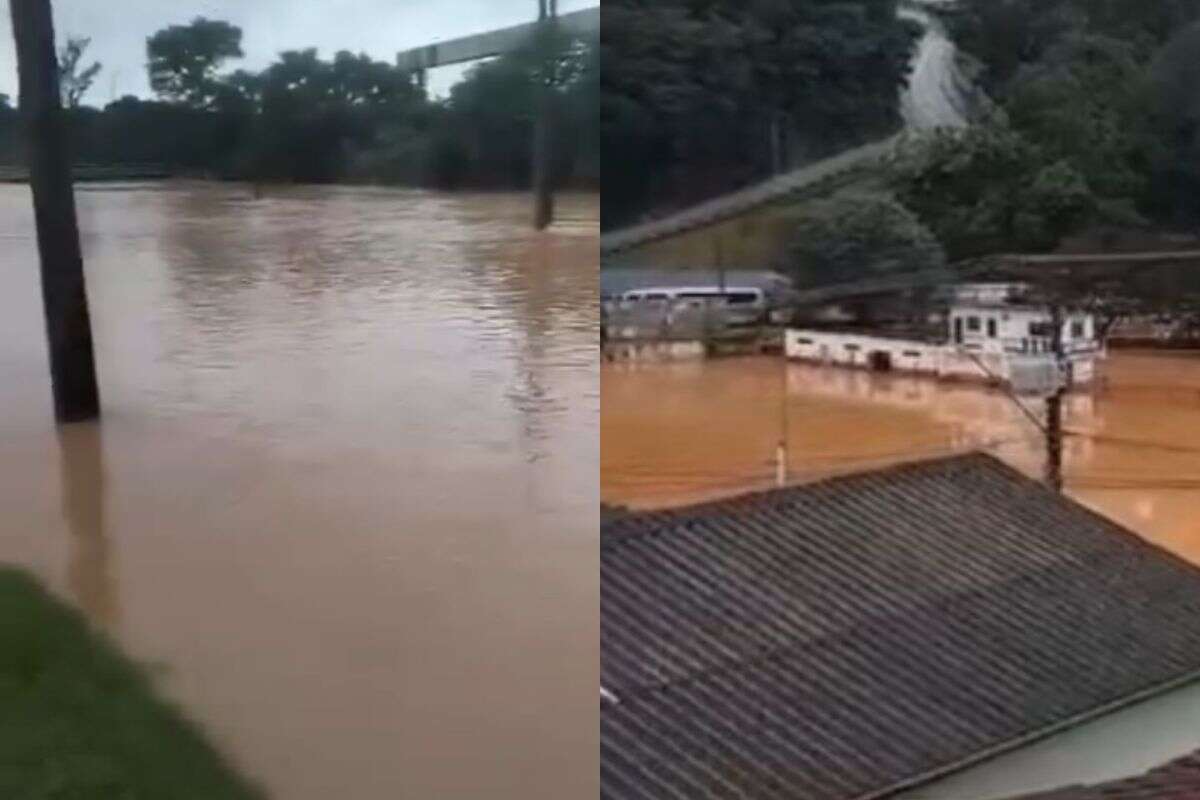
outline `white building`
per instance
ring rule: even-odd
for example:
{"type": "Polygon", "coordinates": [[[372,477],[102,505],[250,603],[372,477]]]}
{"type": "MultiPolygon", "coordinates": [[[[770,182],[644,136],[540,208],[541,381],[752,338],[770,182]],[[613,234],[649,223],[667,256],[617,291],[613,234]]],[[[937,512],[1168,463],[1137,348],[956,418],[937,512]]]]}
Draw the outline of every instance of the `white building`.
{"type": "MultiPolygon", "coordinates": [[[[932,342],[898,338],[882,334],[821,330],[789,329],[784,337],[787,358],[818,363],[934,375],[940,378],[982,380],[995,383],[1010,383],[1016,370],[1045,367],[1053,351],[1053,322],[1048,308],[1014,301],[1018,287],[1011,284],[959,286],[946,314],[944,339],[932,342]]],[[[1093,315],[1074,311],[1063,316],[1061,334],[1066,360],[1065,379],[1069,385],[1086,385],[1095,379],[1097,362],[1105,356],[1102,344],[1098,339],[1093,315]]]]}

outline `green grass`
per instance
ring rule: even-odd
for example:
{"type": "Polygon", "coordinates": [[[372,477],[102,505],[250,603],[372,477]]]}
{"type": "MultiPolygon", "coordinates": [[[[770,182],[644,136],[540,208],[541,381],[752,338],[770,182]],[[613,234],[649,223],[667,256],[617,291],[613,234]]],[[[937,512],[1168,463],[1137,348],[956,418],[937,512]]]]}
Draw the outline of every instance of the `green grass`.
{"type": "Polygon", "coordinates": [[[0,798],[7,800],[215,800],[262,798],[263,794],[233,773],[201,735],[171,706],[156,698],[148,678],[91,629],[79,614],[55,600],[32,579],[18,570],[0,568],[0,798]]]}

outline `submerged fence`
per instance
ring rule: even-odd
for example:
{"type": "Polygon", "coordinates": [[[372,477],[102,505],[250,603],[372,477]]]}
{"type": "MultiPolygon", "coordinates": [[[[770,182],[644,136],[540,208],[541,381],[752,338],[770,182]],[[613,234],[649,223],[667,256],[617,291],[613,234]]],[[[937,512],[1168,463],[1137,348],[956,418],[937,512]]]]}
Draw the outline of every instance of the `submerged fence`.
{"type": "Polygon", "coordinates": [[[672,302],[616,301],[604,304],[602,308],[602,338],[608,341],[661,341],[665,342],[700,341],[704,342],[753,338],[761,335],[768,322],[766,312],[750,316],[744,311],[732,309],[722,302],[689,300],[672,302]]]}

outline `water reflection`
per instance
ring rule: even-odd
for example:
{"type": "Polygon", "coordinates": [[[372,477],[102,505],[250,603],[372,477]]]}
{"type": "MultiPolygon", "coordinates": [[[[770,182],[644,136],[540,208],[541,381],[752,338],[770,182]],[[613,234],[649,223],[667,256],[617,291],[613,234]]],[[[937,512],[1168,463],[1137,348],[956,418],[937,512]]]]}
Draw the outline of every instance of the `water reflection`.
{"type": "Polygon", "coordinates": [[[162,685],[234,760],[278,798],[587,797],[597,793],[596,671],[559,668],[564,663],[598,666],[598,507],[597,198],[563,197],[567,221],[539,234],[528,229],[528,197],[326,187],[273,189],[256,200],[246,187],[197,183],[86,189],[79,200],[105,415],[103,430],[68,431],[59,445],[52,425],[28,197],[22,186],[0,191],[0,458],[0,560],[24,563],[102,623],[107,619],[132,657],[168,666],[162,685]]]}
{"type": "Polygon", "coordinates": [[[67,580],[69,590],[78,605],[95,624],[111,633],[115,632],[120,614],[117,588],[113,573],[111,546],[107,530],[108,518],[105,506],[105,475],[101,429],[98,424],[78,423],[58,428],[62,510],[70,535],[67,580]]]}
{"type": "MultiPolygon", "coordinates": [[[[1041,402],[1022,400],[1023,408],[1002,392],[927,379],[785,363],[777,359],[740,359],[687,364],[643,366],[607,364],[601,366],[604,413],[602,423],[602,496],[608,502],[646,507],[671,505],[773,484],[772,454],[787,416],[790,477],[798,480],[975,449],[991,451],[1036,479],[1042,476],[1046,444],[1038,425],[1045,412],[1041,402]],[[786,381],[786,401],[780,387],[786,381]]],[[[1200,358],[1121,352],[1108,361],[1105,384],[1092,392],[1070,394],[1064,403],[1066,488],[1072,496],[1192,560],[1200,562],[1200,467],[1200,358]]]]}

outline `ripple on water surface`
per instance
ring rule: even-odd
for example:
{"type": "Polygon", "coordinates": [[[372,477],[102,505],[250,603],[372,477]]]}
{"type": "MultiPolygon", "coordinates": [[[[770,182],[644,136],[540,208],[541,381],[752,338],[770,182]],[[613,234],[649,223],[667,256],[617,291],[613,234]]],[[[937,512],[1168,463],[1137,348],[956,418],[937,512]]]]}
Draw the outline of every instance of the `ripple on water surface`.
{"type": "Polygon", "coordinates": [[[136,658],[165,665],[163,685],[240,765],[279,797],[581,797],[596,794],[595,677],[559,665],[596,663],[599,390],[597,356],[597,200],[582,196],[561,198],[562,222],[540,235],[529,230],[530,200],[522,195],[448,195],[378,189],[288,188],[255,200],[247,187],[198,183],[81,187],[78,201],[105,410],[104,424],[53,432],[30,203],[25,187],[0,187],[0,548],[0,559],[25,564],[109,629],[136,658]]]}

